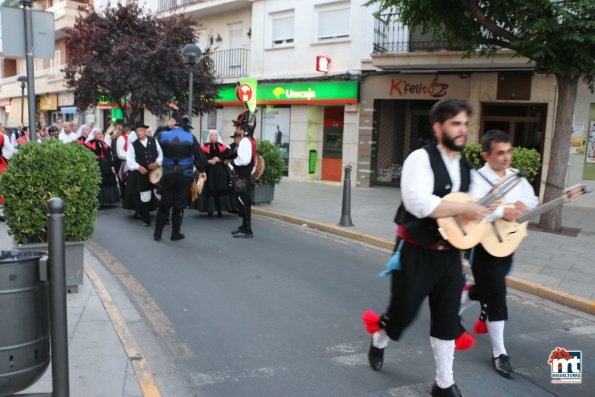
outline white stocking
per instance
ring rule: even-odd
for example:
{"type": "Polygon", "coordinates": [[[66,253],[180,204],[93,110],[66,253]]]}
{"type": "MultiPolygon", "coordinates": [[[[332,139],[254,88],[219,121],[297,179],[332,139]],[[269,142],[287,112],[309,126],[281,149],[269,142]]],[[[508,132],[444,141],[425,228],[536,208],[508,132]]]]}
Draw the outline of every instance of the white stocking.
{"type": "Polygon", "coordinates": [[[493,357],[496,358],[502,354],[506,354],[506,350],[504,346],[503,334],[504,332],[504,325],[505,321],[492,321],[487,320],[486,324],[490,338],[493,350],[493,357]]]}
{"type": "Polygon", "coordinates": [[[373,334],[372,338],[372,342],[373,346],[379,349],[385,349],[388,344],[390,339],[389,338],[386,334],[384,330],[381,329],[373,334]]]}
{"type": "Polygon", "coordinates": [[[454,340],[442,340],[434,337],[430,337],[431,346],[434,354],[436,370],[436,378],[435,378],[437,386],[444,389],[449,387],[454,384],[453,369],[454,354],[455,344],[454,340]]]}

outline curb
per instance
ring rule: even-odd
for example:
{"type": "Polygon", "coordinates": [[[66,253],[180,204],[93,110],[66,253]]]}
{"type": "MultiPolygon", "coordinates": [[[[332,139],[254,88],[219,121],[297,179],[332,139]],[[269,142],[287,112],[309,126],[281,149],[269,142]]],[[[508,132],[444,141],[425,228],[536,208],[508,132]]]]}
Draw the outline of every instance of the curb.
{"type": "MultiPolygon", "coordinates": [[[[595,302],[572,294],[556,290],[541,284],[525,280],[512,276],[507,276],[507,286],[554,302],[555,302],[595,316],[595,302]]],[[[335,226],[309,220],[295,216],[283,214],[255,207],[252,207],[252,213],[285,221],[296,224],[305,225],[311,228],[327,232],[370,244],[378,247],[392,250],[394,247],[394,242],[389,241],[365,234],[348,230],[335,226]]],[[[471,273],[470,267],[465,259],[463,266],[464,271],[471,273]]]]}

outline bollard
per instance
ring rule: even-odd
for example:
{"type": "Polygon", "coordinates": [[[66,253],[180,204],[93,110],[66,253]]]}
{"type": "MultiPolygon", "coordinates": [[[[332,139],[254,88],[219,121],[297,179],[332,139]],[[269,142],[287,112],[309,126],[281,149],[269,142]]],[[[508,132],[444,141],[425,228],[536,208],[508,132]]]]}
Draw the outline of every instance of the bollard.
{"type": "Polygon", "coordinates": [[[341,217],[338,226],[349,227],[353,227],[354,225],[352,221],[350,213],[351,205],[351,182],[350,175],[352,168],[350,164],[344,168],[345,173],[343,189],[342,208],[341,217]]]}
{"type": "Polygon", "coordinates": [[[48,201],[48,212],[47,226],[49,261],[50,295],[52,369],[53,397],[69,397],[69,378],[68,345],[66,290],[65,247],[64,202],[59,198],[53,198],[48,201]]]}

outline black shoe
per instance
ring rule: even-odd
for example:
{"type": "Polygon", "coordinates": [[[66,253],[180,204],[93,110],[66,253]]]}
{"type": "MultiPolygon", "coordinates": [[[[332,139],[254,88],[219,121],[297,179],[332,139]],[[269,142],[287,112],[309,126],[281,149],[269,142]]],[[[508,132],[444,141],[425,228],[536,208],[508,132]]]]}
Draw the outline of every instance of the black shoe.
{"type": "Polygon", "coordinates": [[[207,215],[208,217],[212,217],[213,213],[212,211],[207,213],[209,214],[207,215]]]}
{"type": "Polygon", "coordinates": [[[159,234],[154,234],[154,240],[156,241],[160,241],[161,239],[161,235],[159,234]]]}
{"type": "Polygon", "coordinates": [[[142,226],[146,227],[150,227],[151,225],[149,220],[149,222],[145,221],[146,222],[143,222],[142,226]]]}
{"type": "Polygon", "coordinates": [[[142,216],[138,213],[135,213],[133,217],[135,219],[142,220],[142,216]]]}
{"type": "Polygon", "coordinates": [[[236,238],[251,238],[253,237],[253,233],[250,231],[240,231],[239,233],[233,234],[233,237],[236,238]]]}
{"type": "Polygon", "coordinates": [[[444,389],[439,387],[438,386],[434,381],[433,387],[432,385],[431,396],[434,397],[462,397],[461,393],[456,384],[454,384],[449,387],[444,389]]]}
{"type": "Polygon", "coordinates": [[[217,217],[222,217],[223,216],[221,211],[218,211],[217,213],[217,217]]]}
{"type": "Polygon", "coordinates": [[[514,378],[514,372],[509,361],[509,357],[505,354],[502,354],[496,358],[492,358],[492,363],[497,372],[502,376],[508,378],[514,378]]]}
{"type": "Polygon", "coordinates": [[[243,231],[242,227],[238,227],[236,230],[232,231],[231,232],[232,235],[235,235],[243,232],[244,230],[243,231]]]}
{"type": "Polygon", "coordinates": [[[170,220],[168,219],[166,219],[164,223],[164,225],[170,225],[170,220]]]}
{"type": "Polygon", "coordinates": [[[176,241],[181,240],[185,238],[185,235],[181,233],[177,232],[178,233],[174,232],[171,236],[171,241],[176,241]]]}
{"type": "Polygon", "coordinates": [[[374,347],[372,342],[371,341],[368,353],[368,359],[371,366],[374,371],[379,371],[382,369],[384,358],[384,349],[381,349],[374,347]]]}

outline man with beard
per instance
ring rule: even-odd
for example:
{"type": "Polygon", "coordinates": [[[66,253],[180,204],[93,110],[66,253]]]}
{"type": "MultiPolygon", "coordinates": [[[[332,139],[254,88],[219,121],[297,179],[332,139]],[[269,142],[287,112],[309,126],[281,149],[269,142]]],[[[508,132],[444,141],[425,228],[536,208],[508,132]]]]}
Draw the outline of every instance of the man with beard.
{"type": "MultiPolygon", "coordinates": [[[[382,368],[385,349],[390,339],[399,340],[403,331],[409,326],[415,317],[423,300],[428,296],[431,315],[430,340],[435,360],[436,373],[431,395],[454,397],[461,395],[454,381],[453,370],[455,339],[461,337],[463,331],[458,319],[461,292],[463,285],[460,251],[452,246],[439,235],[436,218],[462,215],[479,223],[489,213],[489,209],[471,202],[452,202],[441,199],[451,192],[467,192],[471,181],[470,169],[460,156],[466,142],[471,108],[465,101],[454,99],[443,99],[435,104],[430,111],[430,120],[435,140],[410,154],[403,164],[401,180],[402,203],[398,210],[395,220],[398,224],[396,250],[400,252],[400,264],[392,273],[390,303],[382,317],[368,310],[362,317],[368,331],[373,334],[368,356],[371,367],[377,371],[382,368]]],[[[461,349],[470,346],[456,346],[461,349]]]]}

